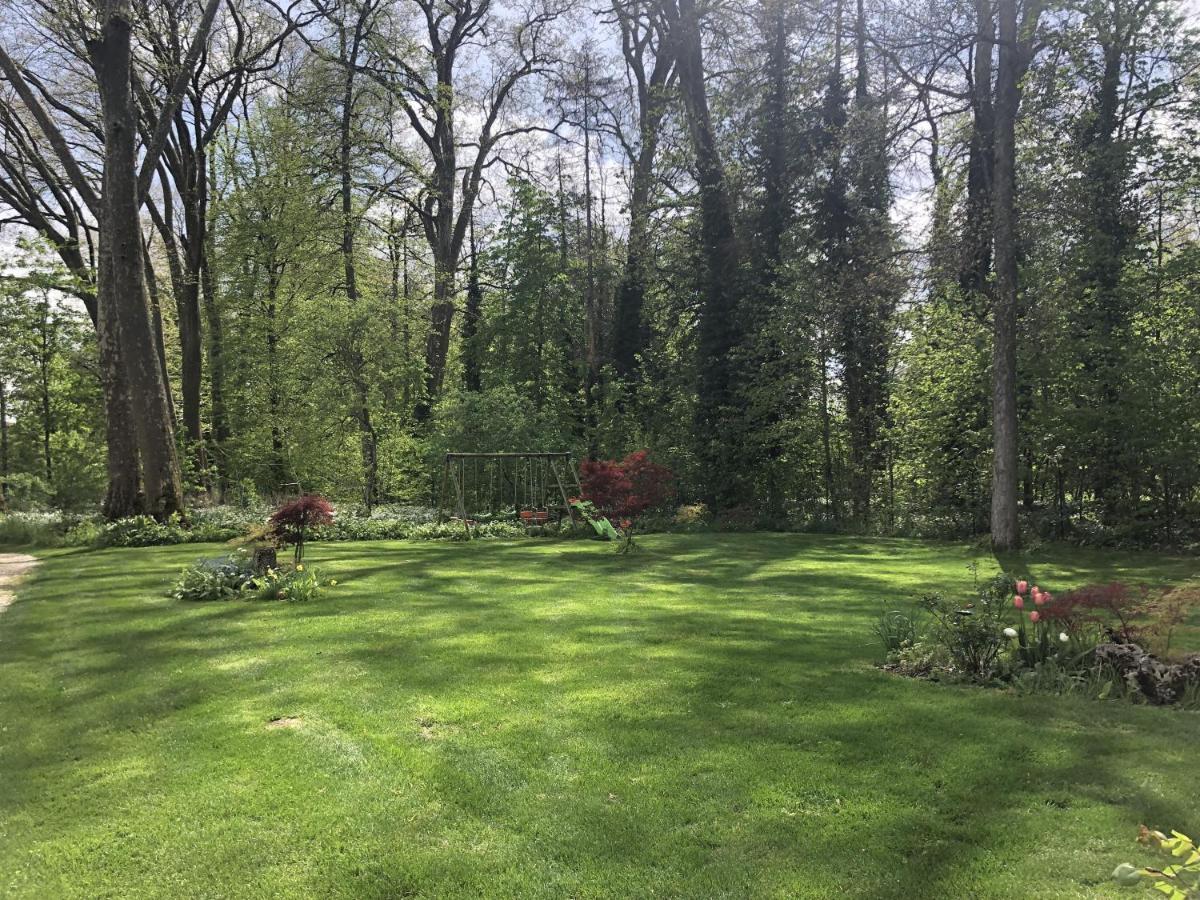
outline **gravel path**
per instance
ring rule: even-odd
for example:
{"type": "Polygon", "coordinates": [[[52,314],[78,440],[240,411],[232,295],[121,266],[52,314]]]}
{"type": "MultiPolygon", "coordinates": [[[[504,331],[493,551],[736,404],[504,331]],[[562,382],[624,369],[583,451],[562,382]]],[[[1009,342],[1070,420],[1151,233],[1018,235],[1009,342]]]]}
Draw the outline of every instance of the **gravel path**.
{"type": "Polygon", "coordinates": [[[39,562],[37,558],[26,554],[0,553],[0,614],[15,600],[15,588],[18,581],[39,562]]]}

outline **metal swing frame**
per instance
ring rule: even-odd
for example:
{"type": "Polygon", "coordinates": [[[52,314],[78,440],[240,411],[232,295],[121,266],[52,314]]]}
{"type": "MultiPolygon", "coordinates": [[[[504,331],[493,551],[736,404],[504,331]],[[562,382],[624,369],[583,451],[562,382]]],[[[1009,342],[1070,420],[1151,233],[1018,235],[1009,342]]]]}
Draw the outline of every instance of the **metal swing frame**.
{"type": "MultiPolygon", "coordinates": [[[[507,452],[495,453],[449,452],[445,454],[438,501],[438,522],[444,522],[450,515],[466,521],[469,517],[467,506],[469,494],[478,497],[478,485],[472,490],[468,483],[467,466],[473,460],[476,465],[476,482],[479,481],[480,466],[489,466],[494,474],[494,465],[500,465],[500,492],[504,493],[504,467],[506,462],[513,461],[513,508],[519,512],[523,506],[530,506],[518,497],[519,485],[524,487],[527,501],[531,500],[536,476],[541,475],[541,501],[549,498],[548,488],[555,489],[562,506],[558,507],[559,521],[566,515],[574,524],[576,515],[569,503],[569,487],[574,486],[574,496],[580,496],[582,490],[577,471],[572,462],[573,456],[570,452],[507,452]],[[524,478],[519,477],[523,467],[527,472],[524,478]]],[[[549,517],[549,508],[546,508],[542,523],[549,517]]],[[[489,495],[494,496],[494,489],[489,488],[489,495]]]]}

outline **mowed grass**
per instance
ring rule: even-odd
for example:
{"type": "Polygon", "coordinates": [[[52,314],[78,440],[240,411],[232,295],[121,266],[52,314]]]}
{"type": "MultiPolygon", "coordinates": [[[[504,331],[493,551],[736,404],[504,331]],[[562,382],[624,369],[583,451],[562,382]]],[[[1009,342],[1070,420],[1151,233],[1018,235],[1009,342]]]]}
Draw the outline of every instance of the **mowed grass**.
{"type": "MultiPolygon", "coordinates": [[[[216,546],[51,554],[0,622],[0,895],[8,897],[782,897],[1117,897],[1107,877],[1118,862],[1143,859],[1134,841],[1138,823],[1200,831],[1197,772],[1200,715],[1131,705],[938,685],[894,677],[876,669],[871,627],[883,600],[969,586],[971,560],[990,575],[997,561],[964,546],[911,541],[759,534],[644,537],[635,556],[588,542],[371,543],[311,546],[308,562],[341,583],[315,604],[175,603],[163,593],[177,569],[216,546]]],[[[1197,575],[1195,559],[1053,549],[1020,563],[1055,589],[1102,577],[1166,583],[1197,575]]]]}

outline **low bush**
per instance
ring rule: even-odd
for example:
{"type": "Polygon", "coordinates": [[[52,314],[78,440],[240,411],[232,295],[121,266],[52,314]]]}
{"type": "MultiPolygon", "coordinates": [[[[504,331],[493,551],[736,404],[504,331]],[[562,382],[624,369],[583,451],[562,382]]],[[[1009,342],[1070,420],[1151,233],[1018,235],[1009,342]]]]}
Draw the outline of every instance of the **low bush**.
{"type": "Polygon", "coordinates": [[[683,529],[703,528],[710,524],[712,518],[711,513],[707,505],[702,503],[680,505],[675,512],[672,522],[676,527],[683,529]]]}
{"type": "Polygon", "coordinates": [[[409,540],[440,540],[461,541],[470,538],[508,538],[525,536],[526,531],[519,523],[509,520],[499,520],[488,522],[475,522],[469,536],[461,520],[431,521],[416,523],[407,521],[366,518],[343,518],[338,516],[333,523],[313,529],[308,540],[329,541],[409,540]]]}
{"type": "Polygon", "coordinates": [[[368,515],[358,517],[376,520],[382,520],[412,524],[427,524],[436,522],[438,518],[438,512],[434,507],[394,504],[385,504],[374,507],[368,515]]]}
{"type": "MultiPolygon", "coordinates": [[[[189,512],[187,521],[177,515],[161,523],[148,516],[136,516],[106,523],[95,516],[75,516],[57,512],[24,512],[0,514],[0,546],[138,547],[195,543],[247,542],[247,536],[262,539],[268,526],[268,514],[261,508],[217,506],[197,508],[189,512]]],[[[379,507],[368,516],[339,513],[328,525],[306,525],[306,540],[335,541],[393,540],[465,540],[467,536],[461,520],[438,522],[436,509],[409,506],[405,507],[379,507]]],[[[525,537],[526,531],[519,523],[504,518],[491,521],[476,521],[472,526],[472,536],[487,538],[525,537]]],[[[549,526],[541,530],[546,534],[558,534],[557,530],[549,526]]]]}
{"type": "Polygon", "coordinates": [[[1012,582],[1008,577],[1000,574],[983,586],[976,585],[975,597],[965,602],[946,598],[939,594],[928,594],[922,600],[920,605],[930,613],[934,623],[933,635],[947,651],[956,673],[976,681],[986,681],[997,674],[999,657],[1008,640],[1005,628],[1010,617],[1007,602],[1012,582]]]}
{"type": "Polygon", "coordinates": [[[165,522],[160,522],[149,516],[141,515],[127,518],[103,525],[100,529],[96,543],[100,546],[117,547],[135,547],[227,541],[239,534],[242,529],[234,525],[202,520],[194,523],[187,523],[176,513],[165,522]]]}

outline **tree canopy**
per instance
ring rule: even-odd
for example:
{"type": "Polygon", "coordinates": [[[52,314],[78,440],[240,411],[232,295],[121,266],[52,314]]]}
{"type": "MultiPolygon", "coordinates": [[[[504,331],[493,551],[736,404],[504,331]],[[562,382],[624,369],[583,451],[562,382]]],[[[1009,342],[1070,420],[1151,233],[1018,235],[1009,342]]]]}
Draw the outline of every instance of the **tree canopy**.
{"type": "Polygon", "coordinates": [[[597,8],[564,0],[0,0],[0,495],[7,502],[166,516],[191,504],[275,493],[292,484],[365,505],[430,502],[439,452],[568,448],[583,457],[619,459],[641,448],[678,474],[678,498],[763,525],[946,535],[990,534],[1002,550],[1032,537],[1174,545],[1200,536],[1200,273],[1197,30],[1183,0],[798,0],[617,0],[597,8]]]}

